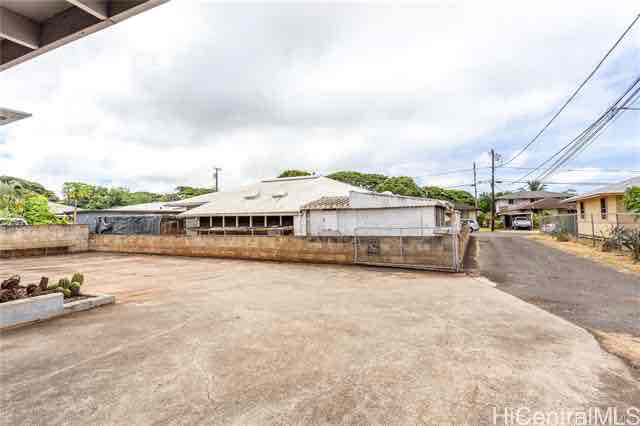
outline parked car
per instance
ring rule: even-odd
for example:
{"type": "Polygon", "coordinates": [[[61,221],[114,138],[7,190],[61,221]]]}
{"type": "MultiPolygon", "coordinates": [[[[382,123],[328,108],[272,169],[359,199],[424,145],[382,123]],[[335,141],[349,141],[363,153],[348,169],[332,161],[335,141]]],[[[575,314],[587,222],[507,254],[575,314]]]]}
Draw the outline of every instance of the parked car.
{"type": "Polygon", "coordinates": [[[532,228],[532,223],[530,219],[525,217],[518,217],[512,220],[512,229],[524,229],[531,230],[532,228]]]}
{"type": "Polygon", "coordinates": [[[26,220],[22,218],[18,218],[12,217],[14,218],[0,218],[0,226],[27,226],[28,224],[26,220]]]}
{"type": "Polygon", "coordinates": [[[463,219],[462,222],[463,224],[467,224],[469,226],[470,232],[480,231],[479,230],[480,228],[478,222],[474,219],[463,219]]]}

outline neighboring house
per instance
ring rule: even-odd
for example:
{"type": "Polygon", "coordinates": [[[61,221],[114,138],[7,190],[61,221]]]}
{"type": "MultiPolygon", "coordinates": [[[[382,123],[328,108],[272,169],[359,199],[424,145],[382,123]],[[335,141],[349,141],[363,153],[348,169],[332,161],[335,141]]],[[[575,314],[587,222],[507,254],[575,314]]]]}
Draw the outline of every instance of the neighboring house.
{"type": "Polygon", "coordinates": [[[548,214],[555,214],[572,213],[571,206],[560,203],[571,195],[564,193],[545,191],[520,191],[501,196],[496,198],[496,206],[497,216],[504,218],[505,227],[510,227],[514,217],[527,217],[533,220],[533,214],[537,213],[548,214]]]}
{"type": "Polygon", "coordinates": [[[184,207],[167,206],[165,202],[154,202],[125,206],[113,207],[108,209],[94,210],[79,210],[77,214],[77,224],[88,224],[90,233],[109,234],[179,234],[184,232],[184,221],[178,218],[178,214],[186,211],[184,207]]]}
{"type": "Polygon", "coordinates": [[[300,235],[315,236],[393,235],[412,236],[428,235],[440,231],[444,228],[451,225],[453,205],[447,201],[395,195],[386,193],[365,193],[358,191],[350,191],[348,196],[330,197],[323,197],[303,206],[304,215],[302,218],[303,228],[300,235]]]}
{"type": "Polygon", "coordinates": [[[308,176],[267,179],[236,190],[215,192],[167,204],[189,209],[178,216],[185,219],[188,233],[207,234],[221,233],[226,234],[289,234],[300,235],[304,234],[305,225],[302,221],[301,207],[324,196],[347,196],[350,191],[363,191],[361,188],[321,176],[308,176]]]}
{"type": "MultiPolygon", "coordinates": [[[[54,202],[48,200],[48,205],[49,211],[58,217],[73,217],[74,208],[73,206],[69,206],[54,202]]],[[[79,212],[82,209],[78,209],[79,212]]]]}
{"type": "Polygon", "coordinates": [[[454,210],[460,214],[460,219],[472,219],[477,221],[477,216],[478,209],[474,206],[459,202],[454,202],[454,210]]]}
{"type": "Polygon", "coordinates": [[[640,215],[629,212],[625,209],[623,199],[624,193],[627,188],[634,186],[640,186],[640,177],[634,177],[618,183],[601,187],[589,192],[575,196],[565,200],[565,203],[576,203],[577,207],[577,212],[578,234],[581,236],[600,238],[603,234],[607,234],[614,226],[619,225],[627,227],[636,227],[640,226],[640,215]]]}

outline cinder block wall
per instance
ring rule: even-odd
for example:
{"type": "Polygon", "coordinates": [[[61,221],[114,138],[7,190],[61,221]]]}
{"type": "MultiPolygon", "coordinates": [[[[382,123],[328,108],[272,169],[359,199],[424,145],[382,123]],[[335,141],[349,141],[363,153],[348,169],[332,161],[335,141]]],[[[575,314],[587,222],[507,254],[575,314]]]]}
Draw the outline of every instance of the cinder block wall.
{"type": "Polygon", "coordinates": [[[89,249],[93,251],[108,252],[155,254],[252,259],[303,262],[348,264],[353,262],[353,244],[351,238],[335,237],[327,237],[305,238],[282,236],[192,236],[136,235],[92,235],[89,241],[89,249]]]}
{"type": "Polygon", "coordinates": [[[0,251],[14,251],[31,250],[43,248],[53,248],[61,244],[70,245],[69,252],[79,252],[88,250],[88,242],[89,234],[87,225],[60,225],[45,225],[0,227],[0,251]]]}

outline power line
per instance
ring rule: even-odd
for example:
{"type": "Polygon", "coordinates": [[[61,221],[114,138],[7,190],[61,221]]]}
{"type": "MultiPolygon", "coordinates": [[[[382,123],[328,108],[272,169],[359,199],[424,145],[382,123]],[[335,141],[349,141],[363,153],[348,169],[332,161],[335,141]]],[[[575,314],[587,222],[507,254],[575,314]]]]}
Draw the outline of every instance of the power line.
{"type": "MultiPolygon", "coordinates": [[[[637,90],[624,101],[625,97],[629,94],[640,81],[639,76],[628,89],[593,123],[585,129],[577,136],[546,160],[519,179],[522,180],[531,175],[561,154],[563,155],[557,160],[540,176],[544,177],[548,176],[547,172],[553,173],[570,159],[577,153],[576,147],[580,147],[587,143],[596,137],[605,126],[619,113],[624,110],[619,109],[618,105],[622,102],[622,106],[626,106],[631,102],[635,102],[634,98],[638,92],[637,90]]],[[[535,180],[541,180],[540,177],[535,180]]]]}
{"type": "Polygon", "coordinates": [[[535,136],[532,140],[525,145],[520,151],[509,160],[502,165],[510,164],[529,148],[546,130],[573,100],[580,91],[598,70],[608,57],[623,39],[640,18],[640,14],[638,14],[632,22],[626,29],[596,66],[581,84],[577,88],[563,105],[546,124],[535,136]]]}

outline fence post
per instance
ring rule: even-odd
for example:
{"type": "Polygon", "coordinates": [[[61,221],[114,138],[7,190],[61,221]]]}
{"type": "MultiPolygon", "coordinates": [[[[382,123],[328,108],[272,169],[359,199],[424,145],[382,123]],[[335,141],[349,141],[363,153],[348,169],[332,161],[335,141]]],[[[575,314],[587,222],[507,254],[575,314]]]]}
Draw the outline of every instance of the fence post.
{"type": "Polygon", "coordinates": [[[592,237],[592,244],[594,248],[596,245],[595,236],[595,232],[594,217],[592,213],[591,215],[591,219],[592,237]]]}

